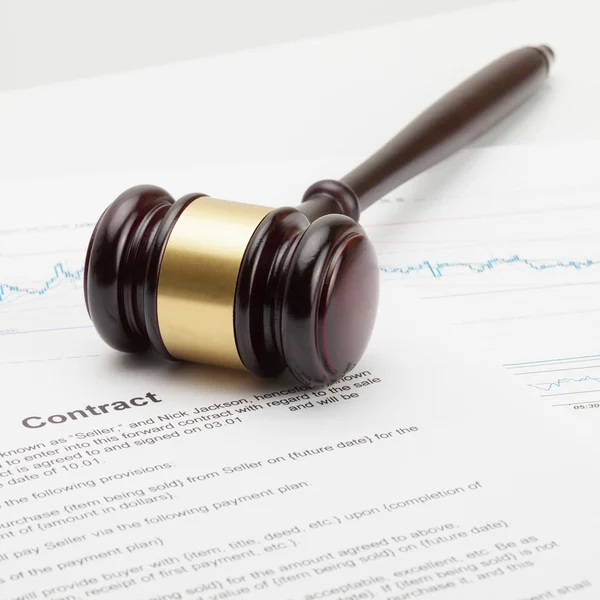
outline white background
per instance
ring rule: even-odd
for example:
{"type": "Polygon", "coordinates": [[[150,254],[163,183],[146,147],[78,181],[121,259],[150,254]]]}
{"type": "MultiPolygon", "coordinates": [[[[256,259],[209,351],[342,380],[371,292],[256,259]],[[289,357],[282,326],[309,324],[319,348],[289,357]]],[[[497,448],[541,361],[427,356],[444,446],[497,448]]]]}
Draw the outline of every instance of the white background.
{"type": "Polygon", "coordinates": [[[353,30],[491,3],[498,0],[82,0],[0,0],[0,91],[153,65],[247,48],[353,30]]]}

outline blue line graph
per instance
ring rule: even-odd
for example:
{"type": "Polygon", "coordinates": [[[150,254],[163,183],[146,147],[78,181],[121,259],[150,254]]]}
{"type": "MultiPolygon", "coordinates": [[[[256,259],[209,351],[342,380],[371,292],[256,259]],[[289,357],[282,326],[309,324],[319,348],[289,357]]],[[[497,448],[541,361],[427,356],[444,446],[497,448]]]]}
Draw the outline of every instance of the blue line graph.
{"type": "Polygon", "coordinates": [[[518,255],[514,255],[507,258],[499,257],[480,262],[434,262],[426,260],[416,264],[404,266],[380,266],[380,272],[407,275],[422,272],[437,279],[447,276],[447,271],[454,270],[465,270],[472,273],[482,273],[490,271],[504,265],[523,265],[535,271],[542,271],[556,269],[568,269],[578,271],[600,264],[600,260],[589,259],[577,260],[562,260],[548,261],[534,260],[523,258],[518,255]]]}
{"type": "Polygon", "coordinates": [[[76,282],[81,280],[83,276],[83,266],[74,270],[69,269],[62,263],[58,261],[52,268],[50,277],[38,286],[23,286],[0,282],[0,303],[5,302],[9,294],[14,294],[34,296],[43,296],[56,286],[56,284],[62,281],[68,281],[76,282]]]}
{"type": "MultiPolygon", "coordinates": [[[[435,262],[427,260],[412,265],[402,266],[380,266],[380,272],[385,273],[408,275],[421,272],[438,279],[447,276],[447,271],[456,270],[465,270],[471,273],[481,273],[492,271],[502,265],[523,265],[535,271],[542,271],[554,269],[568,269],[578,271],[600,264],[600,260],[588,259],[574,260],[539,261],[523,258],[518,255],[514,255],[507,258],[499,257],[480,262],[435,262]]],[[[84,270],[83,266],[76,269],[69,269],[61,261],[53,265],[50,276],[38,286],[23,286],[0,281],[0,303],[6,300],[9,294],[14,294],[34,296],[43,296],[55,287],[61,281],[81,282],[84,270]]]]}
{"type": "Polygon", "coordinates": [[[600,383],[600,378],[587,375],[580,378],[560,378],[552,382],[539,383],[533,384],[528,384],[528,386],[538,389],[545,392],[550,392],[554,388],[560,388],[566,385],[576,383],[581,383],[589,381],[600,383]]]}

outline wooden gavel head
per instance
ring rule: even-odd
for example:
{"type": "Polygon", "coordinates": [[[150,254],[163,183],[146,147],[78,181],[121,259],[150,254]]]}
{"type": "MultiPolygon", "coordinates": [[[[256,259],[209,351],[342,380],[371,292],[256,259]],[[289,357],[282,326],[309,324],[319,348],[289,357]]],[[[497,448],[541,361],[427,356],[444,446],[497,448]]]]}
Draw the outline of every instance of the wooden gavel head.
{"type": "Polygon", "coordinates": [[[379,277],[376,254],[361,225],[340,211],[359,211],[355,197],[338,182],[322,182],[309,188],[302,207],[277,209],[217,199],[200,193],[186,195],[176,201],[163,189],[147,185],[129,188],[102,213],[89,242],[84,270],[84,294],[89,315],[100,336],[113,348],[127,352],[143,351],[150,346],[167,358],[245,369],[260,376],[276,376],[286,368],[303,384],[312,386],[334,382],[354,367],[362,356],[371,335],[378,304],[379,277]],[[322,214],[328,208],[337,207],[337,214],[322,214]]]}
{"type": "Polygon", "coordinates": [[[246,369],[260,376],[275,376],[287,368],[303,385],[320,385],[335,382],[358,363],[369,341],[378,307],[379,277],[375,252],[358,221],[361,212],[389,191],[455,152],[500,121],[539,89],[546,78],[555,55],[548,46],[527,46],[505,54],[454,88],[426,110],[373,155],[340,180],[325,180],[312,185],[305,194],[300,206],[277,209],[216,199],[202,194],[189,194],[176,201],[161,188],[141,185],[125,191],[104,211],[91,236],[84,269],[84,291],[88,312],[101,337],[114,348],[134,353],[150,346],[169,358],[246,369]]]}

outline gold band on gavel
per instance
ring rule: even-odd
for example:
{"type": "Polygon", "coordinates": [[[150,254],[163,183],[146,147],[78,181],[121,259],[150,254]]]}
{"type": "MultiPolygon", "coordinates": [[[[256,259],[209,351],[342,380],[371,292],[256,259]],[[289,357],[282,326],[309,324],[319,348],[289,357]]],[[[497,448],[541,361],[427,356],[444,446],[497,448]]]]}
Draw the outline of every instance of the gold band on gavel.
{"type": "Polygon", "coordinates": [[[236,347],[234,332],[234,298],[239,268],[248,243],[257,226],[271,209],[266,207],[222,200],[208,197],[200,197],[191,202],[180,215],[168,239],[159,274],[157,301],[158,324],[163,342],[171,355],[178,359],[240,369],[244,369],[236,347]]]}

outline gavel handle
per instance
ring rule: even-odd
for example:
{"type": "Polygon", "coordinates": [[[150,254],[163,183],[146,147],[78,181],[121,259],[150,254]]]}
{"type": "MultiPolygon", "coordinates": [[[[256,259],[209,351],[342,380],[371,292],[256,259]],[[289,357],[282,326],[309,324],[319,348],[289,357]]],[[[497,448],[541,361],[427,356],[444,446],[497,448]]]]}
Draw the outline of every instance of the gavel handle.
{"type": "Polygon", "coordinates": [[[342,206],[342,212],[357,219],[360,213],[393,189],[451,155],[485,132],[509,114],[539,89],[547,77],[555,53],[547,45],[523,47],[500,57],[458,85],[428,108],[370,157],[338,181],[318,182],[307,191],[302,202],[309,203],[300,209],[314,218],[317,214],[315,201],[320,199],[331,208],[333,198],[342,206]],[[350,205],[357,203],[352,214],[350,205]]]}

